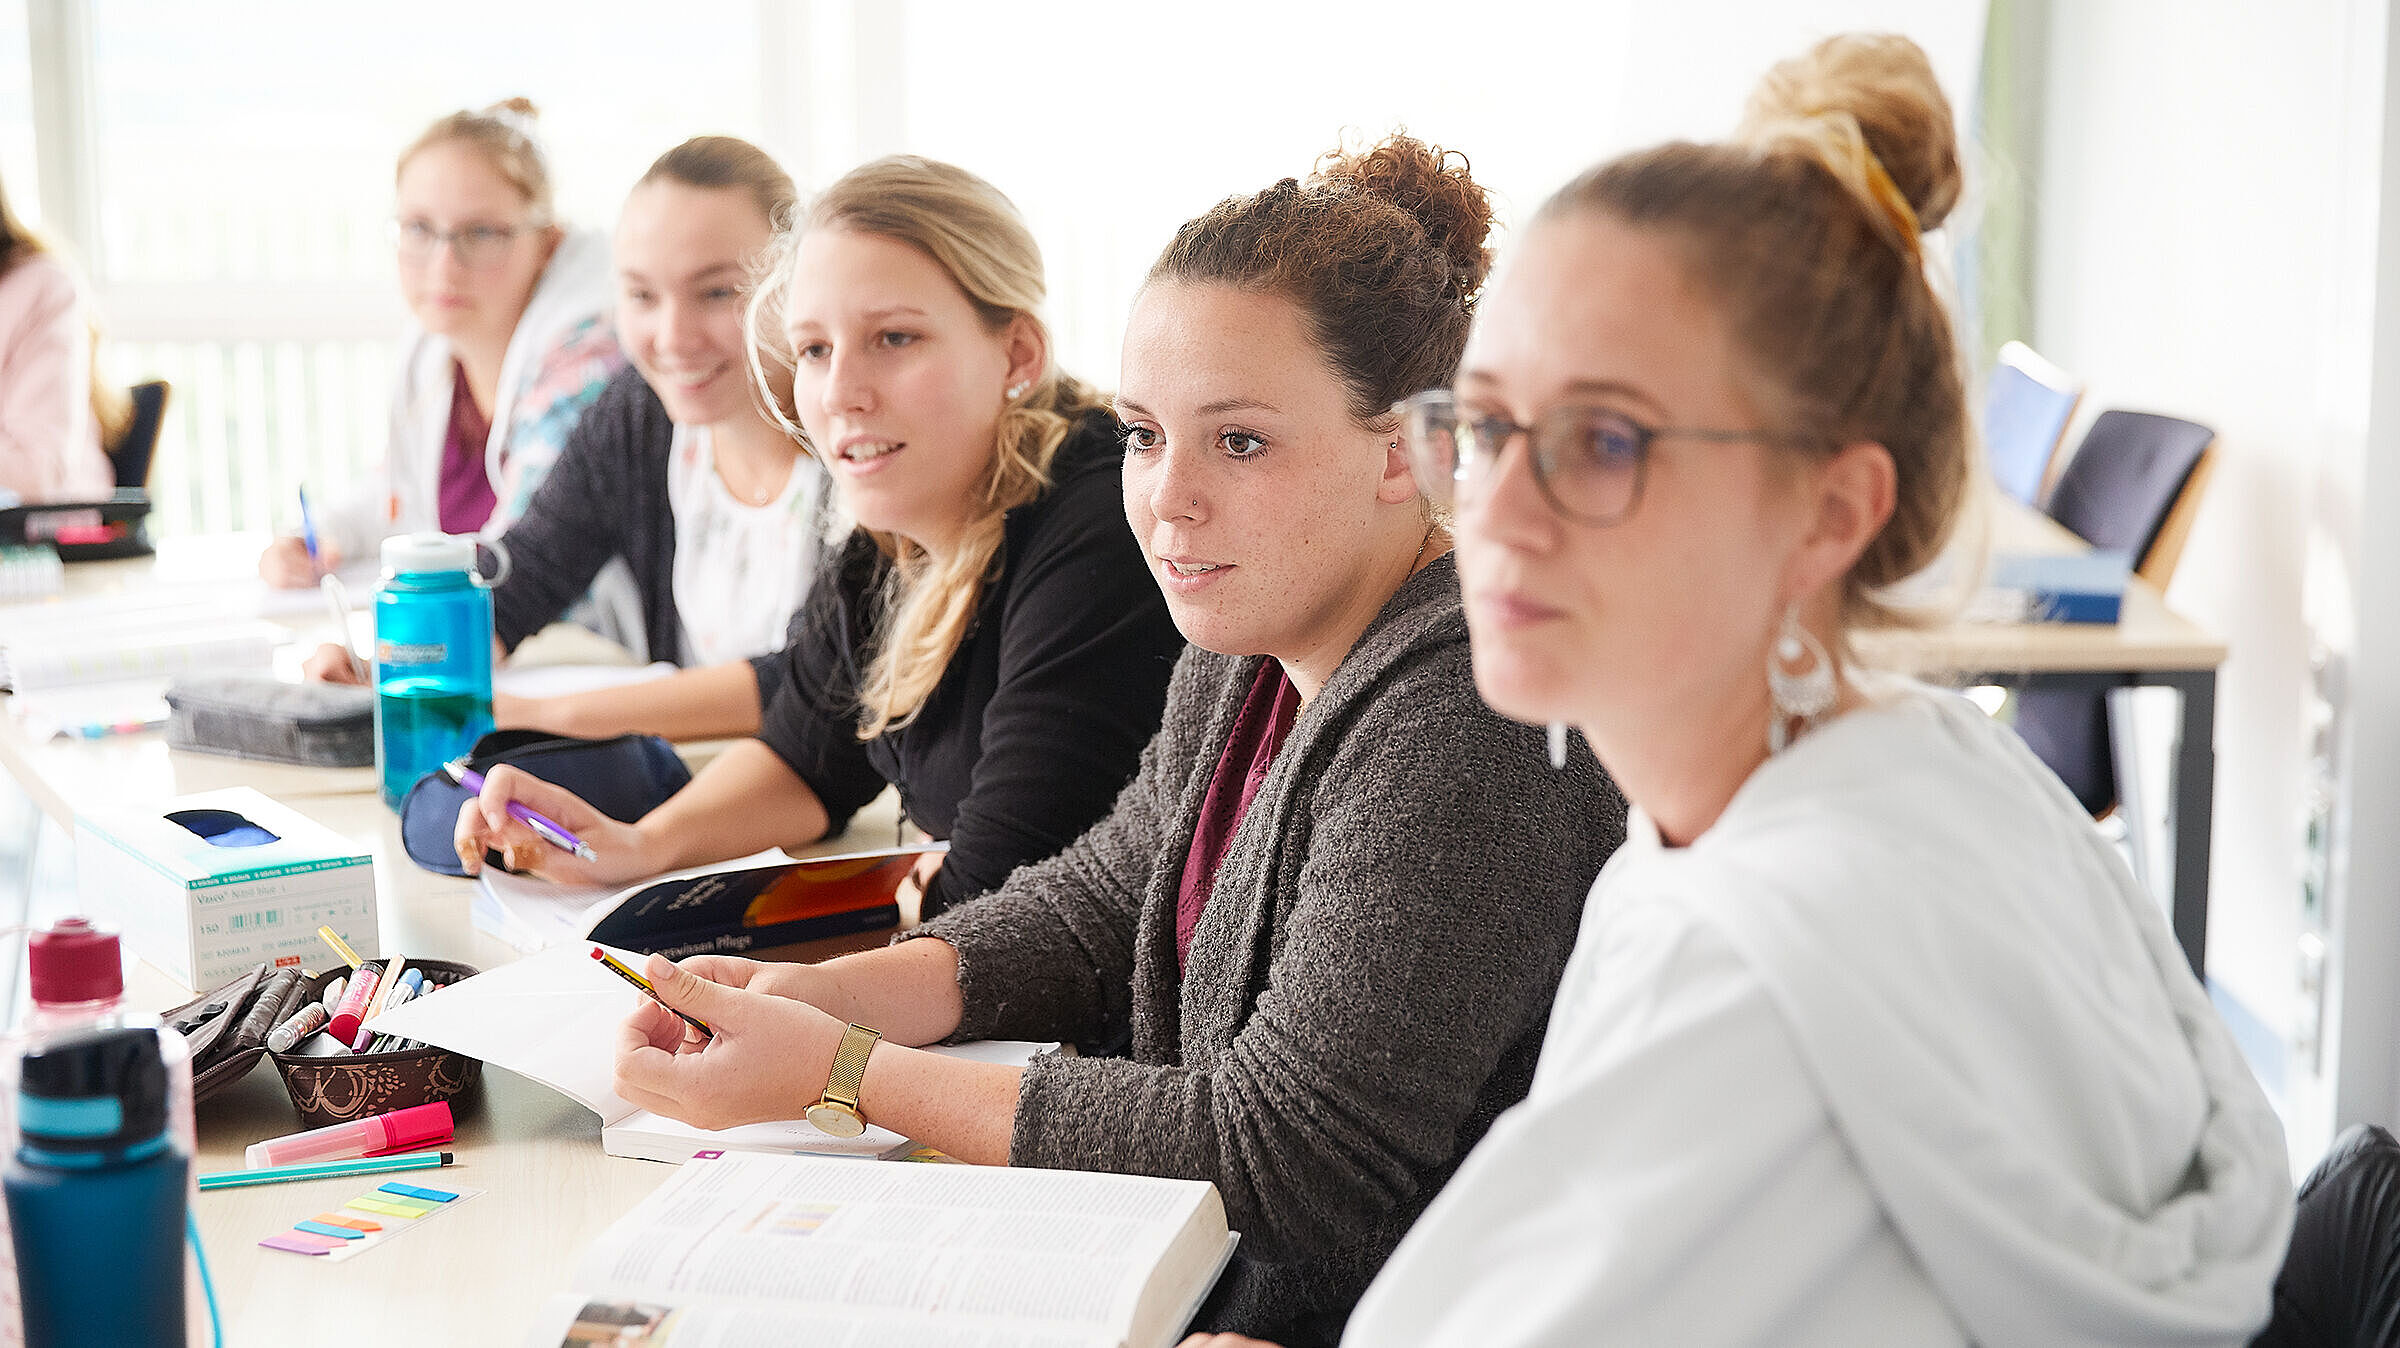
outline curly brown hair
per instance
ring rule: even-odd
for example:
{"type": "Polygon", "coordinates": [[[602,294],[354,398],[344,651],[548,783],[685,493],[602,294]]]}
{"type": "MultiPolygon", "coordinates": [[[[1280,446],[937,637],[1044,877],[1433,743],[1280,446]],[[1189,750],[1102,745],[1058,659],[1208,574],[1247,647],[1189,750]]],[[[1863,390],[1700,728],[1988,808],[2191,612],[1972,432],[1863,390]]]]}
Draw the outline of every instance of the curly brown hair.
{"type": "Polygon", "coordinates": [[[1350,392],[1350,411],[1362,425],[1386,425],[1394,401],[1449,381],[1463,352],[1475,299],[1490,269],[1491,204],[1485,189],[1473,182],[1466,156],[1396,133],[1364,151],[1325,154],[1306,180],[1287,178],[1258,193],[1228,198],[1182,226],[1151,269],[1146,282],[1220,283],[1288,297],[1306,313],[1314,341],[1350,392]]]}

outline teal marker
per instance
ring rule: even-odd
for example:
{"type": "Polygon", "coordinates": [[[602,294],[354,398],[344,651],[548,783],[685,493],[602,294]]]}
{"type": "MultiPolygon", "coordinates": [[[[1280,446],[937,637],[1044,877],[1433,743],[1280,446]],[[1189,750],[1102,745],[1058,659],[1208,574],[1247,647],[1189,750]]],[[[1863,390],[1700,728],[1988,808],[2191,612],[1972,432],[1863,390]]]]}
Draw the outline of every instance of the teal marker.
{"type": "Polygon", "coordinates": [[[204,1174],[198,1178],[198,1189],[207,1190],[384,1172],[444,1167],[452,1164],[455,1154],[448,1152],[419,1152],[400,1155],[277,1167],[269,1167],[204,1174]]]}

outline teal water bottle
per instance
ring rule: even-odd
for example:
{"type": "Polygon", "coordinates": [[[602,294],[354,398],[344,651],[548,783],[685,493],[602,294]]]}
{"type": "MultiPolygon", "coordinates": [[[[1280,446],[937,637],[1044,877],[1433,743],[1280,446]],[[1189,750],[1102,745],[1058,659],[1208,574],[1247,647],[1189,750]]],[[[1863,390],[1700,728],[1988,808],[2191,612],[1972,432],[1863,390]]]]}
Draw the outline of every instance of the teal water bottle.
{"type": "Polygon", "coordinates": [[[32,1050],[22,1059],[16,1094],[17,1139],[0,1167],[14,1246],[27,1348],[159,1348],[186,1343],[184,1262],[191,1160],[171,1126],[174,1084],[162,1045],[173,1031],[128,1027],[89,1030],[32,1050]]]}
{"type": "Polygon", "coordinates": [[[377,704],[375,710],[377,763],[383,801],[395,810],[418,777],[467,752],[476,739],[492,730],[492,665],[493,617],[490,593],[475,567],[476,539],[464,536],[421,533],[388,538],[382,545],[383,579],[375,598],[377,704]]]}

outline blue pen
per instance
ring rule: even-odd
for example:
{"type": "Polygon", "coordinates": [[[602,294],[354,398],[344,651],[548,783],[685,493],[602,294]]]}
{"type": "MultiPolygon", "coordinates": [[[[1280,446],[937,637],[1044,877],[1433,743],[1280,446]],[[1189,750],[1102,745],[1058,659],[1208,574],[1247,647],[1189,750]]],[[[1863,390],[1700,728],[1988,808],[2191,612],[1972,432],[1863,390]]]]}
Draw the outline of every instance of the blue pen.
{"type": "MultiPolygon", "coordinates": [[[[596,861],[596,854],[592,848],[567,830],[519,801],[511,800],[506,808],[507,815],[524,823],[544,840],[587,861],[596,861]]],[[[465,766],[463,760],[446,763],[441,770],[455,783],[472,792],[481,792],[485,781],[483,774],[465,766]]]]}
{"type": "Polygon", "coordinates": [[[304,484],[297,488],[301,519],[304,548],[314,568],[323,572],[318,537],[304,484]]]}

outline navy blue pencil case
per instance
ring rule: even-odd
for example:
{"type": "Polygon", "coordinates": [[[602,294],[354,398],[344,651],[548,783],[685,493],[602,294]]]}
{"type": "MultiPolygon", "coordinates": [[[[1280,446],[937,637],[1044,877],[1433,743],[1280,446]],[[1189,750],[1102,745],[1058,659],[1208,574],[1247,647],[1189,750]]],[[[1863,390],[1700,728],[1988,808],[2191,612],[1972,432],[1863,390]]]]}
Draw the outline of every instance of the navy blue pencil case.
{"type": "MultiPolygon", "coordinates": [[[[569,790],[607,816],[626,823],[638,820],[690,782],[690,773],[668,742],[658,736],[632,734],[594,741],[531,730],[499,730],[477,739],[468,756],[466,765],[484,774],[505,763],[569,790]]],[[[409,857],[424,869],[451,876],[464,876],[453,842],[459,810],[473,794],[438,770],[421,776],[404,798],[400,810],[402,840],[409,857]]],[[[489,853],[485,864],[505,870],[497,853],[489,853]]]]}

